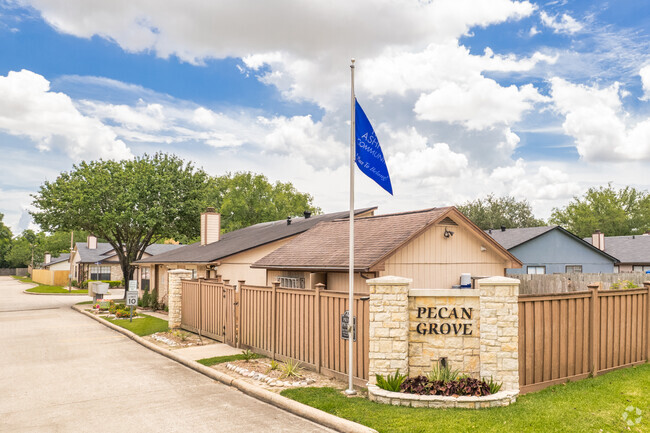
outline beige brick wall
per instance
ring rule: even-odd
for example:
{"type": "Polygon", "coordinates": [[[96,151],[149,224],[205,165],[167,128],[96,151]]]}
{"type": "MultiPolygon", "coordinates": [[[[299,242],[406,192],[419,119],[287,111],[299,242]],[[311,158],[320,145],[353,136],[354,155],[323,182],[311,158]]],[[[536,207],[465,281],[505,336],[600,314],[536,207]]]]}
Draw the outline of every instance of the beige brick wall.
{"type": "Polygon", "coordinates": [[[123,274],[121,269],[119,265],[112,265],[110,266],[111,276],[111,281],[121,281],[123,278],[123,274]]]}

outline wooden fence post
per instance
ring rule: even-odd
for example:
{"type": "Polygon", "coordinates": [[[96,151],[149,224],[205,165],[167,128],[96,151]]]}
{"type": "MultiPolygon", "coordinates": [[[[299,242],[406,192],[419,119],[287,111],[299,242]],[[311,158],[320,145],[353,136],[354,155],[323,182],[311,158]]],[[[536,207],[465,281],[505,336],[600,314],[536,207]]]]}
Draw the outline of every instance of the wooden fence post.
{"type": "Polygon", "coordinates": [[[235,307],[234,310],[234,323],[235,331],[236,347],[240,349],[240,317],[241,313],[240,306],[241,293],[243,285],[245,284],[245,280],[239,280],[237,289],[235,293],[234,300],[235,307]]]}
{"type": "Polygon", "coordinates": [[[320,305],[320,294],[321,290],[324,290],[325,286],[322,282],[315,285],[315,298],[314,305],[315,311],[314,313],[315,323],[314,327],[315,331],[315,336],[314,340],[315,348],[315,363],[318,374],[321,372],[321,357],[320,346],[321,328],[320,305]]]}
{"type": "Polygon", "coordinates": [[[590,312],[591,315],[590,320],[590,342],[589,346],[590,366],[590,372],[593,378],[597,375],[599,368],[598,361],[599,363],[599,346],[598,342],[599,328],[599,313],[597,309],[599,310],[599,299],[598,292],[600,287],[600,283],[593,283],[588,285],[588,287],[591,291],[590,312]]]}
{"type": "Polygon", "coordinates": [[[644,281],[644,286],[647,290],[647,298],[645,315],[646,325],[646,361],[650,361],[650,281],[644,281]]]}
{"type": "Polygon", "coordinates": [[[277,303],[276,299],[277,295],[277,290],[279,286],[280,282],[276,281],[272,283],[272,305],[271,312],[272,310],[271,331],[272,336],[271,345],[272,359],[275,359],[276,349],[276,331],[277,313],[276,309],[277,303]]]}

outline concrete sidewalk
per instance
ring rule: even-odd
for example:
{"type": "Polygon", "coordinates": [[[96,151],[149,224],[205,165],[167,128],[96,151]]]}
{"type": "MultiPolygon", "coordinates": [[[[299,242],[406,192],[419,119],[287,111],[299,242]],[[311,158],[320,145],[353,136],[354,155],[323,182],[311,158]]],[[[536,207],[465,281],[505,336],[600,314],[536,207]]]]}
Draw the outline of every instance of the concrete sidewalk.
{"type": "Polygon", "coordinates": [[[201,346],[196,346],[176,349],[172,349],[173,352],[187,359],[195,361],[201,359],[224,356],[235,355],[242,353],[243,349],[234,348],[226,344],[220,343],[214,343],[201,346]]]}

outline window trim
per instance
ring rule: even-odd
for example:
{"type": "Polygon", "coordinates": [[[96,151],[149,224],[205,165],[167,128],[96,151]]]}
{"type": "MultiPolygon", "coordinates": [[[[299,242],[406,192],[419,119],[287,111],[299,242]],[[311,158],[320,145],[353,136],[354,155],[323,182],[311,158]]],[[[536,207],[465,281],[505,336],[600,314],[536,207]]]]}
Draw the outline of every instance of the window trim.
{"type": "Polygon", "coordinates": [[[579,273],[583,273],[583,266],[581,265],[565,265],[565,273],[579,273]],[[572,271],[570,272],[568,269],[570,268],[579,268],[579,271],[572,271]]]}
{"type": "Polygon", "coordinates": [[[526,268],[526,273],[529,275],[545,275],[546,273],[546,265],[527,265],[526,268]],[[536,272],[532,273],[528,271],[532,268],[536,270],[540,268],[544,270],[543,271],[542,273],[536,272]]]}

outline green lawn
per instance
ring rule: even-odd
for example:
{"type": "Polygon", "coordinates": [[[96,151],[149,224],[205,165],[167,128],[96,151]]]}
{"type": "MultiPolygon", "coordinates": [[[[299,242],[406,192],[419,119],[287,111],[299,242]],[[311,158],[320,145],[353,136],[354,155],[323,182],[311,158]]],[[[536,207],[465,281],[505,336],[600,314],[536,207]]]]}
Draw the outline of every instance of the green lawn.
{"type": "Polygon", "coordinates": [[[138,318],[134,318],[132,322],[127,319],[111,319],[104,317],[104,319],[114,324],[129,330],[134,333],[140,336],[144,336],[160,332],[164,332],[168,330],[168,321],[142,314],[139,314],[138,318]]]}
{"type": "MultiPolygon", "coordinates": [[[[434,409],[399,407],[370,402],[363,398],[347,398],[338,390],[330,388],[301,388],[284,390],[282,395],[341,417],[372,427],[381,433],[466,432],[619,432],[623,431],[650,432],[650,364],[644,364],[637,367],[619,370],[594,378],[556,386],[519,397],[516,403],[508,407],[477,410],[449,409],[434,409]],[[628,407],[638,408],[643,411],[640,423],[628,427],[622,417],[628,407]]],[[[638,419],[636,414],[627,419],[638,419]]]]}
{"type": "Polygon", "coordinates": [[[87,290],[79,289],[74,289],[70,292],[67,289],[60,286],[55,286],[39,285],[39,286],[26,290],[27,292],[40,293],[62,293],[66,294],[70,293],[74,294],[87,294],[88,292],[87,290]]]}
{"type": "MultiPolygon", "coordinates": [[[[223,356],[208,358],[201,359],[196,361],[206,366],[210,366],[222,363],[234,361],[247,359],[247,356],[243,354],[239,354],[235,355],[231,355],[223,356]]],[[[248,359],[256,359],[264,357],[258,354],[253,354],[252,357],[248,355],[248,359]]]]}

